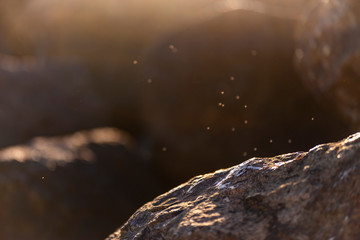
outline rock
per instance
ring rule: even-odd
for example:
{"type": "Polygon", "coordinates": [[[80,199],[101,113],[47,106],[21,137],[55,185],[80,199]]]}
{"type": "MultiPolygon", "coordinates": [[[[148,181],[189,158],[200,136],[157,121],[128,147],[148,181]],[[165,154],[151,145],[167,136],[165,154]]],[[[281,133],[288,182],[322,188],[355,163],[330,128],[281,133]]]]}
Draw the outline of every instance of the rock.
{"type": "Polygon", "coordinates": [[[77,132],[71,135],[59,137],[39,137],[34,139],[27,144],[10,147],[0,150],[0,223],[0,239],[9,240],[37,239],[42,240],[55,239],[103,239],[111,232],[115,230],[119,222],[124,222],[138,207],[158,194],[160,190],[152,175],[147,169],[148,165],[141,160],[134,152],[135,142],[128,134],[113,128],[100,128],[87,131],[77,132]]]}
{"type": "Polygon", "coordinates": [[[269,158],[252,158],[237,166],[196,177],[164,194],[159,196],[136,211],[130,219],[117,231],[106,240],[125,239],[189,239],[250,239],[254,240],[267,239],[357,239],[360,234],[360,132],[341,141],[317,146],[306,152],[297,152],[269,158]]]}
{"type": "Polygon", "coordinates": [[[294,30],[297,24],[296,20],[247,10],[238,10],[227,13],[174,33],[162,41],[149,55],[148,61],[144,63],[148,68],[143,77],[143,112],[146,129],[156,142],[153,156],[157,165],[156,169],[166,182],[172,182],[172,187],[195,175],[215,170],[221,167],[235,165],[240,158],[244,160],[251,156],[268,156],[301,149],[305,150],[317,144],[342,138],[351,133],[348,127],[335,110],[323,106],[316,101],[316,97],[305,87],[299,74],[293,63],[295,47],[294,30]]]}
{"type": "Polygon", "coordinates": [[[110,116],[108,107],[95,91],[91,83],[91,79],[87,70],[74,60],[68,59],[64,61],[47,60],[43,62],[38,58],[29,57],[25,58],[18,58],[14,56],[1,54],[0,59],[0,130],[1,134],[0,139],[0,147],[22,143],[36,136],[63,134],[82,129],[103,126],[109,123],[110,116]]]}
{"type": "MultiPolygon", "coordinates": [[[[174,0],[170,2],[165,0],[152,0],[151,4],[145,0],[130,2],[111,0],[105,3],[97,0],[91,2],[84,0],[70,1],[54,0],[50,3],[42,0],[25,1],[21,0],[2,0],[0,4],[0,29],[2,36],[0,40],[0,53],[2,44],[7,52],[19,56],[27,55],[36,56],[41,54],[54,58],[63,58],[76,57],[89,71],[97,91],[111,108],[112,119],[118,127],[130,129],[134,132],[142,125],[142,117],[138,107],[142,104],[140,89],[142,84],[145,80],[139,77],[146,66],[147,54],[155,49],[162,40],[173,33],[180,32],[185,28],[196,25],[213,17],[238,8],[246,8],[260,11],[265,9],[268,14],[278,15],[284,13],[292,17],[299,13],[299,8],[305,0],[260,0],[255,2],[246,0],[234,1],[204,0],[174,0]],[[137,64],[132,64],[136,60],[137,64]]],[[[239,29],[234,27],[235,32],[239,29]]]]}
{"type": "MultiPolygon", "coordinates": [[[[92,83],[96,86],[95,90],[106,102],[111,109],[108,113],[112,118],[112,125],[116,125],[123,129],[129,129],[133,132],[139,132],[142,118],[139,114],[139,86],[143,82],[138,79],[138,74],[144,67],[143,61],[147,51],[157,44],[157,41],[181,26],[189,25],[219,13],[206,7],[219,0],[175,0],[170,2],[166,0],[154,0],[150,3],[146,0],[139,0],[135,2],[111,0],[106,2],[95,0],[90,2],[86,0],[69,1],[65,0],[54,0],[50,3],[42,0],[27,1],[21,0],[2,0],[0,4],[0,53],[12,54],[18,56],[45,56],[51,58],[62,59],[66,61],[74,56],[90,74],[92,83]]],[[[60,76],[61,82],[72,76],[60,76]]],[[[89,106],[84,109],[94,109],[89,106]]],[[[87,119],[94,119],[92,116],[87,119]]]]}
{"type": "Polygon", "coordinates": [[[303,79],[308,88],[312,90],[314,94],[323,105],[336,109],[354,130],[360,130],[360,68],[360,18],[358,13],[360,10],[360,3],[356,0],[347,0],[345,1],[333,0],[327,1],[311,1],[304,13],[303,19],[299,23],[297,29],[297,37],[296,62],[303,79]]]}

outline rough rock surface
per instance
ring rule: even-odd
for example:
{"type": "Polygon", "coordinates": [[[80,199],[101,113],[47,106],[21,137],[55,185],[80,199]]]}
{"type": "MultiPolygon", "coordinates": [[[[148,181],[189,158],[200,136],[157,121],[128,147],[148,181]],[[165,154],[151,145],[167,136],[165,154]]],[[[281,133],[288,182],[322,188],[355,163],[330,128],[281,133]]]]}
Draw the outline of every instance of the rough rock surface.
{"type": "Polygon", "coordinates": [[[39,137],[32,140],[29,144],[10,147],[0,150],[0,240],[14,240],[37,239],[41,240],[80,239],[102,239],[118,227],[119,221],[124,222],[137,208],[161,192],[152,176],[146,168],[146,164],[137,157],[132,150],[134,142],[128,134],[113,128],[101,128],[88,131],[77,132],[72,135],[60,137],[39,137]]]}
{"type": "Polygon", "coordinates": [[[297,152],[269,158],[253,158],[239,165],[212,173],[196,177],[147,203],[136,212],[118,231],[106,239],[190,239],[248,239],[257,240],[264,239],[268,240],[273,239],[327,239],[331,240],[340,239],[358,239],[360,232],[360,132],[338,142],[320,145],[313,148],[307,152],[297,152]]]}

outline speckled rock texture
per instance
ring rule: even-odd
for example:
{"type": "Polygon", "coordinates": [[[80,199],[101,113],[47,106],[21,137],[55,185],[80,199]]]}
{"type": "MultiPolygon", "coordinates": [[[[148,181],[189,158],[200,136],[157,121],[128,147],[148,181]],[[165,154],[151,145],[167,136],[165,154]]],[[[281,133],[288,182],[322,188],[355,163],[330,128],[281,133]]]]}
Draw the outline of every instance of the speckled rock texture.
{"type": "Polygon", "coordinates": [[[135,142],[128,134],[113,128],[100,128],[87,131],[77,132],[71,135],[59,137],[39,137],[24,145],[13,146],[0,150],[0,240],[23,240],[36,239],[41,240],[86,239],[95,240],[104,238],[118,227],[119,222],[124,222],[135,210],[161,192],[154,179],[147,169],[147,165],[133,152],[135,142]]]}
{"type": "Polygon", "coordinates": [[[360,132],[338,142],[320,145],[313,148],[306,152],[297,152],[269,158],[253,158],[236,166],[209,174],[198,176],[147,203],[142,207],[117,231],[106,240],[155,239],[187,240],[214,239],[243,239],[260,240],[281,239],[288,240],[299,239],[303,240],[320,239],[333,240],[337,239],[350,240],[357,239],[360,235],[360,132]]]}

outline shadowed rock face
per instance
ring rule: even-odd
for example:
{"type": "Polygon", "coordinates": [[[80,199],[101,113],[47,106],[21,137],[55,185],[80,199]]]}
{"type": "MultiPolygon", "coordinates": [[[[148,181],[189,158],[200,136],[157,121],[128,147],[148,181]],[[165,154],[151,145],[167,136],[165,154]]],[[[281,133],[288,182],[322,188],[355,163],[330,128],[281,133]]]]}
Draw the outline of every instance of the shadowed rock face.
{"type": "Polygon", "coordinates": [[[359,15],[360,7],[360,2],[355,0],[348,0],[344,1],[334,0],[326,1],[313,1],[307,6],[307,10],[303,12],[303,19],[299,22],[297,30],[297,48],[295,53],[297,65],[307,87],[312,90],[314,94],[322,104],[335,108],[353,129],[359,129],[360,125],[360,53],[360,19],[359,15]]]}
{"type": "Polygon", "coordinates": [[[238,163],[239,159],[246,160],[250,155],[266,156],[299,150],[304,150],[323,142],[334,141],[350,134],[348,127],[333,109],[328,109],[317,102],[313,93],[306,88],[301,77],[294,65],[294,53],[296,46],[293,32],[298,23],[293,19],[285,18],[244,10],[239,10],[222,15],[169,36],[153,51],[145,65],[149,66],[147,74],[144,78],[143,110],[147,129],[158,145],[154,148],[154,158],[157,165],[156,170],[168,181],[181,179],[185,180],[192,176],[238,163]]]}
{"type": "Polygon", "coordinates": [[[232,7],[241,10],[229,12],[171,34],[151,50],[145,65],[149,68],[143,78],[144,85],[142,102],[145,125],[148,131],[158,145],[154,148],[154,156],[159,174],[167,181],[177,179],[184,179],[200,173],[235,164],[240,158],[245,159],[252,155],[265,156],[305,149],[322,142],[334,141],[360,129],[360,20],[359,16],[360,4],[357,0],[301,1],[262,0],[250,2],[245,0],[233,2],[232,7]],[[178,167],[173,167],[175,161],[178,167]]]}
{"type": "Polygon", "coordinates": [[[29,144],[10,147],[0,150],[0,223],[0,240],[13,240],[36,239],[42,240],[55,239],[104,239],[108,233],[115,230],[119,222],[124,222],[133,211],[160,191],[151,174],[146,169],[146,164],[137,157],[132,151],[135,143],[129,135],[116,129],[110,128],[102,128],[89,131],[77,132],[72,135],[51,138],[39,137],[32,140],[29,144]]]}
{"type": "Polygon", "coordinates": [[[198,176],[147,203],[142,207],[116,232],[108,237],[107,240],[124,239],[197,239],[251,239],[255,240],[266,239],[357,239],[360,232],[360,132],[339,142],[320,145],[313,148],[307,152],[297,152],[269,158],[253,158],[239,165],[209,174],[198,176]]]}
{"type": "Polygon", "coordinates": [[[109,121],[109,108],[105,103],[97,94],[92,86],[89,74],[86,69],[74,60],[68,59],[65,61],[42,61],[36,58],[30,57],[21,59],[8,55],[0,55],[0,147],[24,142],[35,136],[62,134],[68,133],[80,129],[84,129],[106,125],[109,121]]]}

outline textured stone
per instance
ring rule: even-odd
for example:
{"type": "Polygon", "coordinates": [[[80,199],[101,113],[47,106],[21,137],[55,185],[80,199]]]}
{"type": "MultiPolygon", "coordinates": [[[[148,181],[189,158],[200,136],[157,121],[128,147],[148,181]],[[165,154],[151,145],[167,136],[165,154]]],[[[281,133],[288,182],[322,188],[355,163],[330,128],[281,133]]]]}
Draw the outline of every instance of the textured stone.
{"type": "Polygon", "coordinates": [[[103,239],[111,232],[115,230],[119,222],[123,222],[142,204],[161,192],[146,165],[133,151],[135,146],[134,140],[126,133],[113,128],[101,128],[88,131],[77,132],[72,135],[60,137],[39,137],[24,145],[13,146],[0,150],[0,240],[13,240],[36,239],[42,240],[55,239],[103,239]]]}
{"type": "Polygon", "coordinates": [[[236,166],[209,174],[198,176],[160,196],[142,207],[117,231],[108,237],[107,240],[124,239],[153,239],[186,239],[190,240],[211,239],[246,239],[259,240],[282,239],[286,240],[295,239],[357,239],[360,233],[360,132],[341,141],[317,146],[306,152],[297,152],[269,158],[253,158],[236,166]]]}

